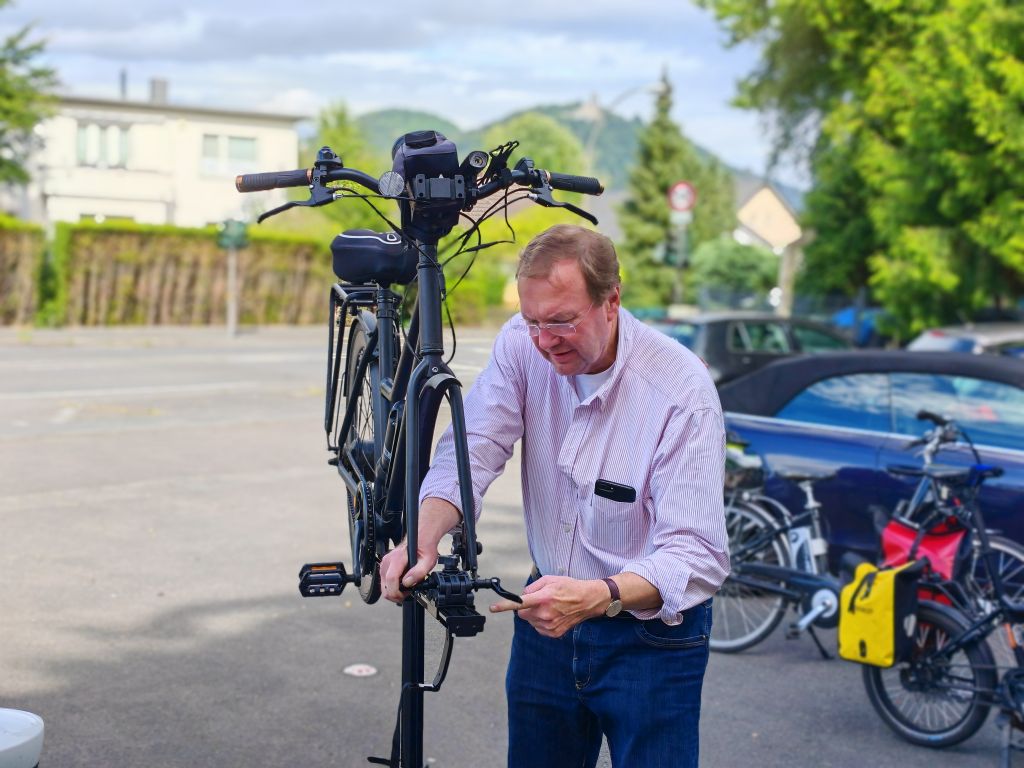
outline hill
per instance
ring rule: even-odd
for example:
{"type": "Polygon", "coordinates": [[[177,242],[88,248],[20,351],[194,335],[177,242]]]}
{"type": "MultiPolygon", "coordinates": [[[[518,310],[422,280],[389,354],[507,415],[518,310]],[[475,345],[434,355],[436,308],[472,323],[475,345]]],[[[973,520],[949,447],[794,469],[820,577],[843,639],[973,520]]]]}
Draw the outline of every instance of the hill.
{"type": "Polygon", "coordinates": [[[386,109],[365,114],[357,118],[356,122],[373,148],[389,156],[395,139],[404,134],[416,130],[431,129],[439,131],[452,140],[462,149],[462,145],[466,143],[463,132],[448,120],[426,112],[400,109],[386,109]]]}
{"type": "MultiPolygon", "coordinates": [[[[365,114],[355,119],[371,144],[380,151],[389,153],[394,139],[408,131],[430,128],[440,131],[458,144],[462,153],[469,149],[492,149],[481,145],[482,137],[492,126],[528,112],[537,112],[553,118],[571,131],[586,148],[592,142],[596,160],[593,174],[602,179],[609,190],[625,190],[638,143],[637,136],[644,123],[638,118],[626,119],[615,113],[604,110],[592,102],[578,102],[564,105],[543,105],[513,113],[478,128],[463,131],[448,120],[426,112],[397,109],[387,109],[365,114]]],[[[803,191],[775,181],[774,186],[796,211],[802,210],[803,191]]],[[[737,180],[738,187],[745,188],[763,179],[762,175],[724,163],[737,180]]],[[[697,150],[703,157],[714,157],[713,153],[697,145],[697,150]]],[[[558,169],[569,173],[573,169],[558,169]]]]}

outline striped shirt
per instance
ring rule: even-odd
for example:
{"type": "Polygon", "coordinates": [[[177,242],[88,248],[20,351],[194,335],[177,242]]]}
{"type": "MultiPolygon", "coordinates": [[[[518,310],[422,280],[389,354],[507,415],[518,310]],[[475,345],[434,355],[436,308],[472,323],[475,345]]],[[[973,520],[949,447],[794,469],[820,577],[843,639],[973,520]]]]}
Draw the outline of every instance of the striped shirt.
{"type": "MultiPolygon", "coordinates": [[[[617,353],[610,377],[582,403],[570,377],[559,375],[534,346],[519,314],[508,321],[498,334],[489,363],[466,395],[465,407],[476,517],[480,514],[483,494],[511,457],[516,441],[522,439],[522,492],[529,549],[541,573],[593,580],[628,571],[640,575],[660,590],[662,608],[632,611],[640,619],[659,617],[668,624],[679,624],[683,611],[711,597],[730,571],[723,507],[725,432],[719,397],[703,362],[678,342],[639,322],[627,310],[619,309],[617,353]],[[600,479],[631,487],[636,493],[634,502],[614,501],[595,494],[595,482],[600,479]]],[[[461,507],[451,428],[439,440],[433,463],[421,487],[420,498],[439,497],[461,507]]]]}

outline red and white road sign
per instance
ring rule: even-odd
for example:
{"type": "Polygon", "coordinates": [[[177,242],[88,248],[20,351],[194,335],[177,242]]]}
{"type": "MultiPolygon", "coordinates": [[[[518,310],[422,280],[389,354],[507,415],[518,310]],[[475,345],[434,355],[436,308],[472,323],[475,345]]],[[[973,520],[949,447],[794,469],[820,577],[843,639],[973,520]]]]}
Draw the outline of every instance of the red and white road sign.
{"type": "Polygon", "coordinates": [[[685,212],[692,211],[695,205],[697,198],[697,193],[695,188],[689,181],[680,181],[673,184],[669,189],[667,195],[670,207],[675,211],[685,212]]]}

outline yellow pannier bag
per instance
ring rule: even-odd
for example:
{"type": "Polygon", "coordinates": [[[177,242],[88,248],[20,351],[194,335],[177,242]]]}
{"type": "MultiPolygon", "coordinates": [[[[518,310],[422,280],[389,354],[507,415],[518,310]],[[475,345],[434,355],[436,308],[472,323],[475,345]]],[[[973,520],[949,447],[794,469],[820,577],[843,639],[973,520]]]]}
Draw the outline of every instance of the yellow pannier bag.
{"type": "Polygon", "coordinates": [[[881,667],[890,667],[905,658],[910,649],[916,626],[917,596],[917,581],[927,564],[927,560],[918,560],[898,567],[881,569],[867,562],[857,565],[853,580],[841,590],[838,636],[838,656],[851,661],[881,667]]]}

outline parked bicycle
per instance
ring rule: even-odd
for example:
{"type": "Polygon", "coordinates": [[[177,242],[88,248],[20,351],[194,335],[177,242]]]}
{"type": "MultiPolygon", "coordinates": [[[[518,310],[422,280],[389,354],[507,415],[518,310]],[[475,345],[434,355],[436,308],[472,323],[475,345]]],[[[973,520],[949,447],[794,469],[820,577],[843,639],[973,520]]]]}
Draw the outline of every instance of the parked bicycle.
{"type": "Polygon", "coordinates": [[[963,531],[969,544],[956,548],[969,554],[960,556],[959,566],[933,543],[926,550],[909,552],[910,557],[928,555],[932,573],[922,581],[922,593],[934,599],[921,601],[918,609],[911,655],[890,668],[864,667],[864,684],[873,707],[887,725],[909,742],[932,747],[948,747],[971,737],[983,725],[992,707],[1001,710],[1003,731],[1002,765],[1008,766],[1014,731],[1024,728],[1024,653],[1021,630],[1024,623],[1024,601],[1019,599],[1024,564],[1017,557],[1018,545],[995,537],[987,527],[977,497],[984,483],[1003,474],[999,468],[983,464],[967,434],[950,420],[922,410],[918,417],[930,420],[936,425],[919,443],[926,447],[926,465],[921,471],[918,489],[904,514],[921,517],[915,538],[922,545],[938,524],[945,533],[963,531]],[[931,462],[941,445],[960,440],[968,443],[976,462],[967,468],[940,467],[931,462]],[[998,664],[991,645],[1005,642],[1011,656],[1009,664],[998,664]]]}
{"type": "Polygon", "coordinates": [[[827,546],[818,502],[813,493],[814,484],[833,476],[801,473],[778,473],[781,477],[797,484],[806,496],[803,510],[794,516],[783,506],[763,494],[764,471],[760,458],[742,451],[743,446],[733,439],[727,452],[726,524],[730,549],[731,573],[715,598],[713,605],[714,632],[710,641],[711,650],[729,653],[739,652],[757,645],[772,633],[790,607],[797,609],[798,617],[789,627],[787,636],[794,637],[807,630],[824,658],[830,656],[814,633],[814,627],[833,628],[838,620],[839,581],[827,573],[827,546]]]}
{"type": "MultiPolygon", "coordinates": [[[[828,548],[820,506],[813,494],[814,484],[833,475],[777,473],[778,477],[797,483],[805,495],[804,509],[796,515],[763,493],[764,468],[758,456],[744,452],[742,443],[733,438],[727,472],[726,517],[733,571],[714,600],[715,633],[710,648],[722,652],[741,652],[768,638],[791,607],[798,611],[798,618],[788,629],[790,638],[807,629],[823,655],[827,655],[812,627],[829,628],[836,626],[839,581],[828,575],[828,548]]],[[[923,467],[889,466],[891,473],[920,478],[909,500],[900,503],[881,531],[880,559],[884,565],[897,565],[920,556],[930,556],[936,573],[946,584],[956,584],[955,606],[968,614],[982,614],[990,609],[994,599],[989,566],[983,565],[981,539],[971,527],[964,526],[946,506],[958,502],[945,479],[961,477],[963,469],[935,465],[935,457],[946,447],[964,443],[974,452],[969,437],[951,420],[923,410],[918,417],[932,422],[935,427],[907,447],[922,447],[923,467]]],[[[998,573],[1010,597],[1024,597],[1024,547],[989,530],[990,571],[998,573]]],[[[1012,657],[1012,649],[1004,643],[1000,648],[1000,657],[1012,657]]],[[[943,596],[939,599],[954,605],[952,598],[943,596]]]]}
{"type": "MultiPolygon", "coordinates": [[[[919,478],[916,487],[908,500],[900,502],[880,532],[882,566],[894,566],[922,557],[930,559],[932,575],[946,583],[957,582],[956,608],[969,614],[986,612],[990,607],[994,596],[988,572],[982,563],[981,539],[974,525],[955,508],[961,503],[957,483],[963,477],[964,467],[936,465],[936,458],[943,449],[964,444],[972,454],[976,465],[982,462],[968,434],[953,420],[926,410],[917,413],[918,419],[932,423],[933,427],[920,438],[910,442],[907,447],[921,447],[922,467],[891,465],[886,470],[893,475],[919,478]]],[[[993,569],[999,575],[1008,594],[1015,599],[1024,597],[1024,547],[990,529],[988,535],[993,569]]]]}
{"type": "MultiPolygon", "coordinates": [[[[449,403],[463,510],[473,505],[461,385],[444,359],[442,311],[454,287],[447,289],[438,245],[470,211],[496,193],[504,193],[469,221],[471,226],[455,241],[453,257],[486,248],[479,235],[479,224],[525,198],[543,206],[563,208],[596,224],[596,218],[570,203],[554,200],[553,189],[596,195],[604,191],[596,179],[540,170],[525,156],[512,168],[508,163],[519,142],[510,142],[489,152],[470,151],[460,164],[455,144],[433,130],[405,134],[394,144],[392,170],[378,179],[344,166],[340,157],[324,146],[311,169],[238,176],[236,186],[242,193],[284,187],[309,187],[309,200],[293,201],[262,215],[259,221],[295,206],[322,206],[347,197],[361,199],[378,212],[391,231],[350,230],[339,234],[331,244],[334,271],[340,282],[330,289],[324,428],[330,460],[345,484],[352,568],[350,573],[340,561],[304,565],[300,571],[300,593],[306,597],[340,595],[347,584],[355,584],[364,602],[373,603],[380,597],[379,561],[392,545],[407,539],[410,569],[416,562],[419,488],[428,466],[436,419],[443,400],[449,403]],[[401,323],[404,296],[390,289],[417,281],[417,292],[408,327],[401,323]],[[393,224],[373,202],[384,198],[398,202],[401,223],[393,224]],[[363,186],[366,192],[336,184],[347,183],[363,186]]],[[[484,619],[474,608],[474,591],[487,588],[517,602],[521,598],[503,589],[497,579],[478,575],[479,546],[472,515],[465,515],[450,554],[439,559],[441,567],[415,588],[403,607],[403,668],[399,718],[389,758],[370,758],[378,764],[422,768],[423,692],[439,690],[448,670],[454,637],[474,636],[483,629],[484,619]],[[433,682],[424,682],[424,618],[427,611],[444,626],[445,643],[433,682]]]]}

